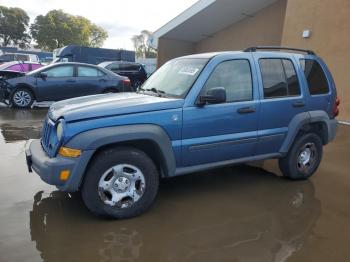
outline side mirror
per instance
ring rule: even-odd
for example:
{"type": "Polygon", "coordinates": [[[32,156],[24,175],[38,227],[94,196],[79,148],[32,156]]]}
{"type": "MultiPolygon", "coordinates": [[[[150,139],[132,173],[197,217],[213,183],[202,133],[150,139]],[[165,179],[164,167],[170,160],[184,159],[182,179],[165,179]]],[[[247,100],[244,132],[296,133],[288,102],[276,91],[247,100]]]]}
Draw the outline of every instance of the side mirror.
{"type": "Polygon", "coordinates": [[[47,72],[40,72],[38,75],[40,78],[45,79],[48,77],[47,72]]]}
{"type": "Polygon", "coordinates": [[[211,88],[207,91],[206,95],[201,95],[199,98],[199,103],[200,105],[209,104],[215,104],[222,103],[226,102],[226,91],[224,87],[213,87],[215,88],[211,88]]]}

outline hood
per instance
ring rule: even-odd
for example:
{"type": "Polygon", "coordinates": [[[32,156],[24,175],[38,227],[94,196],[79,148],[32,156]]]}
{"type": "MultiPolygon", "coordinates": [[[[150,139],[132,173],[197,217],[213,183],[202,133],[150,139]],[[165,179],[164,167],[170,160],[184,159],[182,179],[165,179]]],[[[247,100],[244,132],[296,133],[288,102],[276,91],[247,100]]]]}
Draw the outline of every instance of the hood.
{"type": "Polygon", "coordinates": [[[169,98],[165,98],[135,93],[120,93],[116,94],[107,94],[87,96],[65,100],[52,104],[48,113],[50,118],[55,121],[63,116],[67,122],[72,121],[111,116],[136,113],[162,110],[178,108],[183,106],[184,101],[183,99],[169,98]]]}

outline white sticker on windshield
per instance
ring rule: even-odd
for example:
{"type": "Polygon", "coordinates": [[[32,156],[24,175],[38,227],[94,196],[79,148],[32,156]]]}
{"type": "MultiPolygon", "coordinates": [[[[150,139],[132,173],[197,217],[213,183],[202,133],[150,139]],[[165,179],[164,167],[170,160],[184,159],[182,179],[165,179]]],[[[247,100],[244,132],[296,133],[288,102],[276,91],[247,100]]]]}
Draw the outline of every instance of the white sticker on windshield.
{"type": "Polygon", "coordinates": [[[199,70],[198,68],[190,67],[186,67],[182,68],[179,72],[179,74],[183,74],[190,75],[192,76],[196,74],[199,70]]]}

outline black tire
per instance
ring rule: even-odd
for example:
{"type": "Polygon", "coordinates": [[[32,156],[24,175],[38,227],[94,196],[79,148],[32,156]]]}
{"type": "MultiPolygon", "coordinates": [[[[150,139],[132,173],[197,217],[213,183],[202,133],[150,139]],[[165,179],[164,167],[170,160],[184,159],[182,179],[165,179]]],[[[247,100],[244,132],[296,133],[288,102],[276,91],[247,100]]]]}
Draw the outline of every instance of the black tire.
{"type": "Polygon", "coordinates": [[[321,161],[323,152],[323,146],[321,138],[317,134],[313,133],[309,133],[298,136],[294,142],[287,155],[279,160],[279,166],[284,176],[292,180],[303,180],[307,179],[313,175],[316,171],[321,161]],[[303,162],[307,162],[307,158],[303,160],[301,153],[305,151],[308,156],[307,149],[310,153],[310,161],[306,164],[303,162]]]}
{"type": "Polygon", "coordinates": [[[16,108],[30,108],[32,105],[35,99],[33,94],[31,90],[27,88],[23,87],[19,87],[21,88],[17,88],[13,93],[10,100],[11,105],[16,108]],[[24,103],[23,101],[22,105],[17,98],[17,96],[20,96],[29,99],[24,103]]]}
{"type": "Polygon", "coordinates": [[[159,183],[159,177],[157,169],[152,160],[144,152],[132,147],[118,147],[116,148],[108,149],[101,152],[94,158],[92,163],[89,166],[84,179],[81,191],[83,201],[90,211],[99,216],[115,218],[116,219],[124,219],[140,215],[148,209],[153,203],[158,191],[159,183]],[[98,187],[99,186],[99,182],[104,173],[114,166],[119,164],[125,164],[135,166],[142,172],[145,179],[145,189],[141,198],[129,207],[123,208],[106,204],[101,199],[98,187]]]}

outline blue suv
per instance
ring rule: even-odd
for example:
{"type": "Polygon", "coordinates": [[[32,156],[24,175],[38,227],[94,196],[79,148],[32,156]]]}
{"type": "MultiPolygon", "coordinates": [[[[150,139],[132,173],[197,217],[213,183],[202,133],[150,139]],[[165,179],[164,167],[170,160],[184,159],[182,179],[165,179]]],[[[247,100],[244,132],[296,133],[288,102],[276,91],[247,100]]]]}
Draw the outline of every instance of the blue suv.
{"type": "Polygon", "coordinates": [[[40,140],[31,140],[26,147],[27,163],[30,171],[34,170],[44,181],[68,192],[80,191],[85,204],[94,214],[116,218],[127,218],[141,214],[153,204],[158,190],[160,178],[171,177],[222,166],[257,160],[278,159],[280,168],[284,176],[292,180],[306,179],[315,173],[321,161],[323,146],[335,138],[339,101],[333,79],[325,63],[311,51],[278,47],[254,47],[238,52],[227,52],[200,54],[177,58],[168,62],[153,74],[136,93],[124,93],[109,95],[99,95],[70,99],[53,104],[48,113],[40,140]],[[286,48],[290,52],[281,52],[286,48]]]}

